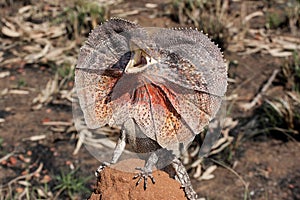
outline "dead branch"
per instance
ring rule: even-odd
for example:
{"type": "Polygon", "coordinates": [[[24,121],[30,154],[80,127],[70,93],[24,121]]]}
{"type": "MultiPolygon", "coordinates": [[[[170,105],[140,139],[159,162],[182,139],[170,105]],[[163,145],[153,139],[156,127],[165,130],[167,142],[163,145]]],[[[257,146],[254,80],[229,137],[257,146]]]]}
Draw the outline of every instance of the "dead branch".
{"type": "Polygon", "coordinates": [[[245,111],[249,111],[251,109],[260,102],[261,102],[263,95],[268,89],[271,85],[279,71],[278,69],[275,69],[272,74],[270,78],[269,78],[267,82],[262,88],[260,92],[256,95],[252,101],[248,103],[244,103],[239,105],[241,109],[242,108],[245,111]]]}

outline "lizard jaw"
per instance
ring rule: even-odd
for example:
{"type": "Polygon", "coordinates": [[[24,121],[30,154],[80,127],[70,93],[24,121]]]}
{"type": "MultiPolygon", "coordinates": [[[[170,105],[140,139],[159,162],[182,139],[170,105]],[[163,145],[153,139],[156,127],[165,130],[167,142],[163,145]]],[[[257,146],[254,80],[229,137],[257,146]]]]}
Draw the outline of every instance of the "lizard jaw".
{"type": "Polygon", "coordinates": [[[129,74],[134,73],[142,72],[143,71],[150,65],[158,63],[157,60],[154,59],[149,55],[142,49],[140,49],[137,45],[132,42],[130,45],[130,47],[132,54],[131,58],[125,68],[125,73],[129,74]]]}

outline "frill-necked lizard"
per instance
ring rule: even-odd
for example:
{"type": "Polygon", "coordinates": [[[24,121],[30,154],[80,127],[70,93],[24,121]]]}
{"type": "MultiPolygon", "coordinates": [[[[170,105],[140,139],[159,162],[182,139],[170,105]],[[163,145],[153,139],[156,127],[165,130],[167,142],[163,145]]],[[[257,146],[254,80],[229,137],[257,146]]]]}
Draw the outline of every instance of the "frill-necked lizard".
{"type": "Polygon", "coordinates": [[[205,35],[195,29],[184,29],[145,28],[126,20],[113,18],[94,29],[81,49],[75,72],[75,84],[80,105],[83,111],[86,123],[89,128],[96,128],[108,125],[116,125],[121,127],[120,136],[111,161],[103,163],[97,170],[95,174],[99,174],[104,167],[110,164],[116,163],[125,147],[126,142],[138,153],[150,152],[144,168],[137,168],[142,172],[135,177],[138,178],[137,184],[144,179],[144,188],[146,189],[148,176],[155,182],[152,172],[153,166],[163,167],[167,164],[171,164],[176,172],[176,177],[184,188],[186,195],[189,199],[196,199],[196,194],[192,188],[189,177],[183,165],[177,157],[179,153],[187,147],[196,134],[200,133],[203,129],[216,114],[219,108],[227,87],[227,70],[220,49],[205,35]]]}

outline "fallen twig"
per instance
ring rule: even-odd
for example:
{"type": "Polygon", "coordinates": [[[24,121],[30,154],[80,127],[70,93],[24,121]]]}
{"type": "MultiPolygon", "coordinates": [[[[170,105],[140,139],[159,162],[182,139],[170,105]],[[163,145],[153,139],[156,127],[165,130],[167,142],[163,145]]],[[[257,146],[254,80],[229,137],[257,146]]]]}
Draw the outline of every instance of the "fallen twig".
{"type": "Polygon", "coordinates": [[[217,164],[225,168],[231,172],[238,177],[244,186],[245,190],[245,195],[249,194],[248,193],[249,183],[244,180],[237,172],[230,167],[216,160],[211,158],[212,161],[217,164]]]}
{"type": "Polygon", "coordinates": [[[249,111],[251,109],[260,102],[261,102],[263,95],[268,89],[270,87],[276,76],[279,71],[278,69],[275,69],[272,74],[270,78],[269,78],[267,82],[263,87],[260,92],[256,95],[252,101],[248,103],[244,103],[239,105],[241,109],[242,108],[245,111],[249,111]]]}
{"type": "Polygon", "coordinates": [[[10,91],[9,89],[9,94],[26,95],[29,94],[29,91],[16,89],[11,89],[10,91]]]}
{"type": "Polygon", "coordinates": [[[48,126],[71,126],[74,124],[72,122],[58,121],[46,121],[48,122],[44,122],[41,124],[48,126]]]}
{"type": "Polygon", "coordinates": [[[28,174],[22,175],[15,178],[8,182],[8,184],[7,184],[9,187],[14,183],[19,180],[24,179],[28,179],[37,174],[40,173],[43,167],[43,163],[40,163],[39,167],[33,172],[28,174]]]}
{"type": "Polygon", "coordinates": [[[42,140],[46,138],[46,135],[44,134],[42,135],[37,135],[26,138],[23,139],[23,141],[27,141],[27,140],[31,141],[35,141],[42,140]]]}

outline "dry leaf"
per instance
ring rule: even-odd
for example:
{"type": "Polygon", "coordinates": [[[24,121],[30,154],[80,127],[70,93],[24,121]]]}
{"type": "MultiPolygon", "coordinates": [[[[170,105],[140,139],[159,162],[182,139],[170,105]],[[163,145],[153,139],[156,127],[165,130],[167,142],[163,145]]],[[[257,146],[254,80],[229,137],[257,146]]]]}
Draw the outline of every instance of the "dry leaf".
{"type": "Polygon", "coordinates": [[[65,24],[60,24],[62,25],[56,26],[49,27],[49,28],[46,32],[48,36],[52,39],[59,37],[65,34],[66,34],[66,28],[65,24]]]}
{"type": "MultiPolygon", "coordinates": [[[[39,188],[36,189],[39,197],[42,198],[40,197],[46,198],[47,196],[45,192],[39,188]]],[[[42,183],[43,183],[43,182],[42,181],[42,183]]]]}
{"type": "Polygon", "coordinates": [[[209,180],[215,177],[212,173],[217,169],[217,166],[215,165],[213,165],[206,169],[202,175],[198,180],[209,180]]]}
{"type": "Polygon", "coordinates": [[[18,181],[19,184],[27,187],[32,186],[30,185],[32,184],[27,181],[18,181]]]}
{"type": "Polygon", "coordinates": [[[15,37],[20,37],[21,35],[22,34],[14,30],[7,28],[9,27],[3,26],[1,30],[4,35],[10,37],[17,38],[15,37]]]}
{"type": "Polygon", "coordinates": [[[243,20],[243,22],[244,24],[252,19],[252,18],[260,16],[264,16],[264,13],[261,11],[258,11],[254,12],[246,16],[243,20]]]}
{"type": "Polygon", "coordinates": [[[24,59],[28,62],[26,63],[33,63],[37,61],[39,59],[45,56],[48,52],[51,46],[51,43],[48,41],[44,42],[46,43],[45,47],[38,53],[33,53],[26,56],[25,57],[24,59]]]}
{"type": "Polygon", "coordinates": [[[11,89],[13,90],[9,90],[9,94],[26,95],[29,94],[29,91],[16,89],[11,89]]]}
{"type": "Polygon", "coordinates": [[[37,141],[41,140],[46,139],[46,135],[44,134],[42,135],[35,135],[28,138],[24,138],[23,141],[29,140],[30,141],[37,141]]]}
{"type": "Polygon", "coordinates": [[[287,93],[296,103],[300,104],[300,94],[296,92],[292,91],[293,92],[287,92],[287,93]]]}
{"type": "Polygon", "coordinates": [[[10,72],[8,71],[3,71],[5,72],[0,72],[0,78],[4,78],[8,76],[10,76],[10,72]]]}
{"type": "Polygon", "coordinates": [[[6,88],[2,90],[0,94],[2,96],[6,95],[6,93],[7,95],[9,90],[10,89],[6,88]]]}
{"type": "Polygon", "coordinates": [[[157,7],[158,5],[154,3],[146,3],[145,6],[147,8],[153,9],[157,7]]]}
{"type": "Polygon", "coordinates": [[[28,6],[21,7],[18,11],[19,14],[22,14],[32,9],[32,6],[30,5],[26,5],[28,6]]]}
{"type": "Polygon", "coordinates": [[[196,170],[194,174],[193,173],[193,178],[197,178],[196,179],[200,177],[202,172],[202,167],[200,163],[196,168],[196,170]]]}
{"type": "Polygon", "coordinates": [[[293,55],[293,52],[287,51],[281,51],[284,49],[269,49],[268,51],[272,56],[277,57],[287,57],[293,55]]]}

